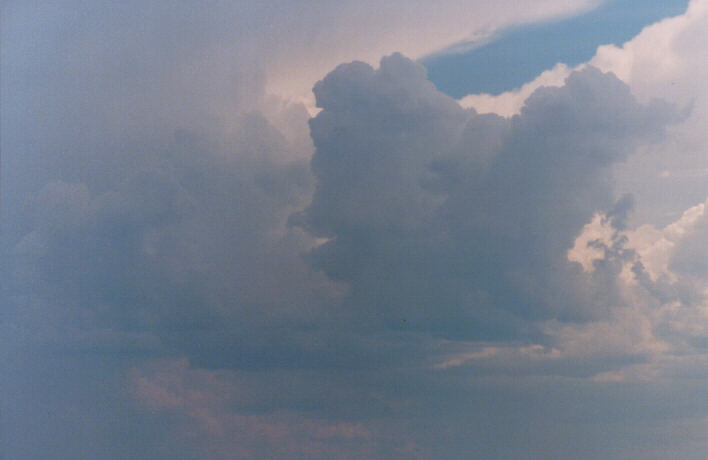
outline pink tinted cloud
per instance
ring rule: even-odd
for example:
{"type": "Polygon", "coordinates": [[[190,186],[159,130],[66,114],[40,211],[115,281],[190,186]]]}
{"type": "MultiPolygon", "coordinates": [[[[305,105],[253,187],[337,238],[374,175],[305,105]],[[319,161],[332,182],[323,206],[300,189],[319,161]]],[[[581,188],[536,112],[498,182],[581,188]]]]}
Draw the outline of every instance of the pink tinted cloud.
{"type": "Polygon", "coordinates": [[[251,389],[239,381],[237,372],[192,369],[186,359],[152,362],[146,366],[133,368],[129,376],[131,393],[138,403],[153,413],[160,413],[174,417],[173,435],[179,443],[195,445],[216,458],[256,458],[263,455],[274,456],[317,458],[359,458],[373,456],[374,444],[371,429],[362,423],[318,419],[297,413],[283,412],[246,413],[237,407],[251,389]]]}

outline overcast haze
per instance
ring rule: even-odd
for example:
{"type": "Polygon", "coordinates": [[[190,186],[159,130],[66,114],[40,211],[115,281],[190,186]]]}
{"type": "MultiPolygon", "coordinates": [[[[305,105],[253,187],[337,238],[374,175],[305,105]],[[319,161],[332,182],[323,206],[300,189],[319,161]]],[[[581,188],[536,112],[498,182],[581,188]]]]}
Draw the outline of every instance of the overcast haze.
{"type": "Polygon", "coordinates": [[[1,346],[2,459],[79,459],[705,459],[708,454],[708,20],[708,0],[674,1],[640,11],[623,0],[382,2],[112,2],[68,1],[3,3],[1,34],[1,346]]]}

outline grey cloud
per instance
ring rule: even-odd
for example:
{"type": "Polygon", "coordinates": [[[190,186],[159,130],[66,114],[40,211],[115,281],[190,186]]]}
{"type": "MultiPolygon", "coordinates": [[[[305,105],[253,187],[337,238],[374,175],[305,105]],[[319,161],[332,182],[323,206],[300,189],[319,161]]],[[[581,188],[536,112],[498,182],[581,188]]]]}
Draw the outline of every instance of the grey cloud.
{"type": "MultiPolygon", "coordinates": [[[[26,299],[40,300],[51,309],[68,308],[53,327],[71,326],[80,320],[68,310],[85,315],[86,328],[154,334],[164,343],[190,353],[201,340],[193,336],[197,331],[219,327],[220,318],[232,318],[222,335],[229,336],[231,329],[249,331],[245,317],[257,322],[263,309],[291,318],[302,314],[310,303],[310,289],[317,289],[317,277],[309,274],[299,255],[311,243],[301,231],[287,231],[284,225],[287,215],[305,203],[309,193],[310,179],[305,162],[275,163],[260,151],[275,155],[289,145],[264,119],[249,114],[244,120],[249,136],[239,144],[219,148],[200,141],[198,136],[179,134],[170,146],[127,174],[110,189],[93,194],[85,184],[56,181],[47,185],[31,200],[36,213],[31,231],[15,246],[13,260],[15,283],[10,286],[10,297],[16,299],[14,311],[21,317],[26,299]]],[[[328,289],[325,281],[318,281],[323,291],[328,289]]]]}
{"type": "MultiPolygon", "coordinates": [[[[74,458],[78,455],[93,458],[204,458],[210,449],[187,441],[172,428],[182,423],[180,415],[153,414],[135,405],[134,396],[126,392],[125,368],[157,356],[186,356],[201,367],[256,369],[302,366],[303,354],[312,364],[323,356],[292,350],[310,340],[306,329],[318,319],[336,293],[324,276],[311,273],[300,254],[312,245],[312,238],[298,229],[286,229],[287,216],[307,202],[311,188],[311,177],[305,160],[285,160],[291,144],[257,113],[242,116],[233,139],[217,139],[200,131],[179,132],[170,140],[144,144],[140,161],[113,169],[111,178],[101,183],[88,171],[79,171],[78,176],[55,171],[55,179],[30,195],[22,207],[21,218],[13,223],[22,236],[13,241],[5,234],[4,272],[0,358],[8,371],[3,377],[3,404],[14,423],[4,431],[3,455],[13,458],[74,458]],[[30,400],[28,391],[39,393],[36,403],[30,400]],[[47,410],[64,414],[60,417],[47,417],[47,410]]],[[[122,151],[107,147],[95,153],[107,164],[122,151]]]]}
{"type": "MultiPolygon", "coordinates": [[[[541,88],[530,97],[520,116],[507,119],[463,111],[455,102],[438,92],[426,79],[422,69],[398,54],[383,59],[377,71],[359,62],[339,67],[314,87],[318,105],[324,109],[310,122],[316,151],[311,164],[317,181],[313,202],[300,218],[312,233],[330,240],[312,252],[313,265],[333,278],[349,282],[351,290],[347,301],[358,320],[395,329],[427,331],[442,337],[493,340],[534,335],[534,321],[549,318],[574,321],[600,317],[614,303],[604,281],[598,280],[600,290],[583,288],[589,281],[567,261],[567,253],[579,231],[596,211],[611,209],[614,200],[608,166],[625,158],[640,143],[659,137],[664,126],[677,118],[672,108],[658,102],[645,106],[635,101],[627,86],[612,76],[591,68],[572,74],[562,88],[541,88]]],[[[618,217],[625,203],[621,201],[615,206],[618,217]]]]}
{"type": "MultiPolygon", "coordinates": [[[[254,26],[232,10],[106,2],[48,5],[46,17],[17,2],[3,19],[3,247],[2,398],[8,420],[2,443],[8,458],[230,458],[204,441],[222,441],[231,448],[234,423],[220,437],[189,438],[192,419],[178,410],[168,413],[140,406],[126,388],[126,368],[159,369],[151,359],[180,357],[201,371],[208,368],[247,380],[217,412],[227,421],[253,415],[291,421],[314,420],[308,429],[287,431],[284,439],[324,436],[328,455],[347,446],[354,457],[363,452],[340,438],[337,422],[364,423],[383,458],[458,458],[477,446],[481,455],[520,454],[521,446],[507,446],[509,419],[515,434],[564,415],[568,402],[580,397],[578,413],[604,394],[568,391],[554,400],[556,386],[525,389],[484,379],[537,377],[573,387],[576,378],[643,359],[636,354],[534,364],[514,359],[443,371],[433,365],[458,348],[452,338],[549,342],[535,326],[538,319],[581,320],[598,316],[617,301],[612,287],[622,255],[618,245],[590,276],[567,264],[564,252],[595,210],[610,210],[620,229],[626,209],[622,201],[615,205],[606,166],[623,159],[635,143],[660,134],[672,111],[664,107],[638,105],[622,84],[593,70],[574,75],[563,88],[539,90],[520,117],[511,120],[465,111],[427,82],[422,68],[400,56],[387,57],[378,71],[362,63],[342,65],[314,88],[323,110],[310,126],[318,150],[310,166],[306,110],[266,98],[264,72],[269,56],[246,51],[267,49],[273,37],[252,48],[254,26]],[[315,236],[330,239],[307,256],[310,266],[301,258],[315,243],[315,236]],[[544,398],[556,403],[548,416],[544,398]]],[[[223,390],[198,381],[190,390],[208,399],[223,390]]],[[[268,448],[256,432],[252,451],[288,455],[268,448]]],[[[546,429],[527,436],[551,444],[546,429]]],[[[546,447],[562,457],[573,445],[546,447]]],[[[255,11],[258,25],[273,17],[255,11]]],[[[641,408],[660,395],[628,405],[641,408]]]]}

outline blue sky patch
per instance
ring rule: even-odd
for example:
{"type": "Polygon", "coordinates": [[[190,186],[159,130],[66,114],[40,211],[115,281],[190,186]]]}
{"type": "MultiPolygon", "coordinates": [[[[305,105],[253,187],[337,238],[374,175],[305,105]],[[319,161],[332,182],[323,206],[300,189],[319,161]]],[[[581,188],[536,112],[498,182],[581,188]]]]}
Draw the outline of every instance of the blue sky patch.
{"type": "Polygon", "coordinates": [[[605,44],[621,44],[631,39],[646,26],[665,18],[681,14],[688,4],[687,0],[648,0],[640,2],[633,0],[617,0],[607,2],[598,8],[581,15],[563,20],[513,27],[500,34],[498,38],[485,45],[460,53],[437,54],[423,59],[430,80],[443,92],[455,98],[460,98],[468,94],[485,93],[498,94],[519,87],[547,69],[560,62],[573,66],[588,60],[593,56],[598,46],[605,44]]]}

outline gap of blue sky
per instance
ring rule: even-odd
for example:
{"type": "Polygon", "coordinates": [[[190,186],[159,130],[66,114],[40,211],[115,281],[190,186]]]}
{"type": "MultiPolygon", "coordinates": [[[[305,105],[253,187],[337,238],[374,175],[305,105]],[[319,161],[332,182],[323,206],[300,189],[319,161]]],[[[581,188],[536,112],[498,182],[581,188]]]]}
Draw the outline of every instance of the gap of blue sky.
{"type": "Polygon", "coordinates": [[[609,0],[599,7],[581,15],[562,20],[514,27],[498,34],[497,38],[486,44],[468,51],[438,54],[424,58],[422,62],[427,69],[429,79],[444,93],[456,98],[482,93],[498,94],[517,88],[558,63],[574,66],[590,59],[594,54],[598,46],[606,44],[621,44],[635,36],[645,27],[664,18],[684,13],[688,0],[609,0]]]}

